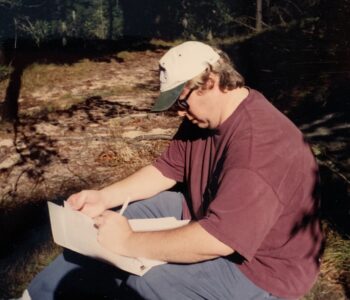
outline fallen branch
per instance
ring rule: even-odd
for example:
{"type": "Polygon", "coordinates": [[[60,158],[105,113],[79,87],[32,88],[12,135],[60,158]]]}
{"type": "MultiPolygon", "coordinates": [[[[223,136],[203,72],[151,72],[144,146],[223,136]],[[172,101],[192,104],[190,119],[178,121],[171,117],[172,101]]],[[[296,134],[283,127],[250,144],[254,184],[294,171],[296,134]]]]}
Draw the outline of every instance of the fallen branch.
{"type": "Polygon", "coordinates": [[[171,140],[172,138],[172,136],[170,135],[162,134],[158,134],[156,135],[141,135],[134,138],[134,140],[138,141],[143,140],[171,140]]]}
{"type": "Polygon", "coordinates": [[[330,159],[324,160],[319,159],[321,158],[317,158],[317,161],[319,165],[322,165],[327,167],[328,169],[341,178],[348,184],[350,184],[350,180],[348,179],[346,175],[345,175],[341,172],[339,170],[336,166],[335,168],[335,163],[331,160],[330,159]]]}

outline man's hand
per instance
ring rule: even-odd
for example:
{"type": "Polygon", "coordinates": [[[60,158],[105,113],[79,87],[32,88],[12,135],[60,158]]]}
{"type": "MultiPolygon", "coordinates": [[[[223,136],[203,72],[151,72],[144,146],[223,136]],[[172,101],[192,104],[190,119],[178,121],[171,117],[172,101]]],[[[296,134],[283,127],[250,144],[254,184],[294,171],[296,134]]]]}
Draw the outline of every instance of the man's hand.
{"type": "Polygon", "coordinates": [[[72,195],[67,199],[68,204],[75,210],[79,210],[86,215],[92,218],[98,216],[107,209],[106,200],[105,200],[101,191],[93,190],[84,190],[80,192],[72,195]]]}
{"type": "Polygon", "coordinates": [[[101,215],[94,218],[95,225],[98,229],[98,241],[102,246],[111,251],[118,254],[126,256],[130,256],[127,247],[129,238],[132,236],[133,232],[126,218],[118,213],[109,210],[105,210],[101,215]]]}

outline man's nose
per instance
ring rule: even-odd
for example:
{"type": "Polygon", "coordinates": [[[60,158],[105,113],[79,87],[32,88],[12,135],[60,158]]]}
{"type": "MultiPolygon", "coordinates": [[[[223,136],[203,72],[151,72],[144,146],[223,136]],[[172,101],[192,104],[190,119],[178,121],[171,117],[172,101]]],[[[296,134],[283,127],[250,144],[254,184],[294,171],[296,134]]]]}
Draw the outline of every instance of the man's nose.
{"type": "Polygon", "coordinates": [[[177,110],[177,114],[181,117],[187,116],[186,115],[186,111],[184,110],[177,110]]]}
{"type": "Polygon", "coordinates": [[[180,110],[177,111],[177,112],[180,117],[185,117],[190,121],[191,121],[195,118],[194,117],[190,115],[191,114],[186,111],[180,110]]]}

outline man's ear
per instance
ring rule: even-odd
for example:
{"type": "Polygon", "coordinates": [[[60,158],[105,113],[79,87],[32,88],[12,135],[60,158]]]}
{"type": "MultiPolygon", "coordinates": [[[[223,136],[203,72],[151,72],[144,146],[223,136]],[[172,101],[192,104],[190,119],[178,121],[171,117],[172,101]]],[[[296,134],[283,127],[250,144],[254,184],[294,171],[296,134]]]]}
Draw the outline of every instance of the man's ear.
{"type": "Polygon", "coordinates": [[[215,85],[215,81],[210,78],[208,78],[205,84],[198,89],[197,92],[198,95],[202,95],[207,91],[213,89],[215,85]]]}
{"type": "Polygon", "coordinates": [[[217,76],[212,73],[210,73],[207,81],[205,84],[205,89],[209,90],[214,88],[215,84],[218,79],[217,76]]]}
{"type": "Polygon", "coordinates": [[[204,85],[203,85],[197,90],[197,94],[200,95],[202,95],[205,91],[213,89],[217,81],[219,80],[217,75],[210,73],[208,78],[204,85]]]}

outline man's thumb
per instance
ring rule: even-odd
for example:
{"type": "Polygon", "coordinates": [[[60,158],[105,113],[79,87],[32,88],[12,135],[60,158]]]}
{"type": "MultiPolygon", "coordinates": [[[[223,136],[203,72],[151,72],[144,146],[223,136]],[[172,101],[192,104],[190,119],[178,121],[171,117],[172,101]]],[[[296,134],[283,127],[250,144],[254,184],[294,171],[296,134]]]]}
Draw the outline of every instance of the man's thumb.
{"type": "Polygon", "coordinates": [[[74,194],[70,196],[67,200],[68,204],[73,208],[71,209],[80,210],[81,210],[84,204],[84,198],[85,198],[82,192],[79,193],[75,194],[74,194]]]}

